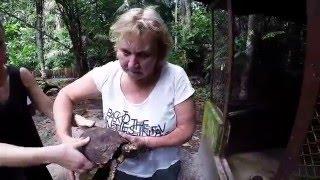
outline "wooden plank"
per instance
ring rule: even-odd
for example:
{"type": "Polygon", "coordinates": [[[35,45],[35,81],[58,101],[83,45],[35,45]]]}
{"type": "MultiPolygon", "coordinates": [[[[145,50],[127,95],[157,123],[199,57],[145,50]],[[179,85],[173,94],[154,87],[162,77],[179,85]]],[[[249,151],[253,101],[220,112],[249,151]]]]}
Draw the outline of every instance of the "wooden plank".
{"type": "Polygon", "coordinates": [[[221,141],[223,135],[222,133],[223,127],[222,114],[218,107],[211,102],[212,101],[207,101],[204,106],[204,113],[202,126],[202,130],[203,134],[205,137],[209,142],[209,144],[213,151],[215,155],[219,154],[220,153],[220,149],[221,141]]]}

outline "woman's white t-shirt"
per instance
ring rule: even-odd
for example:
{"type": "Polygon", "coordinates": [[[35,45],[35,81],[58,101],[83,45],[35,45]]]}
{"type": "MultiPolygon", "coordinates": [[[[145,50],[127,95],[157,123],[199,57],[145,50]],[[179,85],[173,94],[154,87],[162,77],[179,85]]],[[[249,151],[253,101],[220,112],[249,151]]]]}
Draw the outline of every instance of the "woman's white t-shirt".
{"type": "MultiPolygon", "coordinates": [[[[173,64],[166,62],[161,71],[161,74],[157,83],[149,95],[142,103],[134,104],[127,101],[120,87],[120,80],[121,76],[124,72],[121,67],[119,61],[110,62],[103,66],[94,69],[88,73],[93,79],[97,88],[102,94],[104,120],[106,121],[107,127],[136,136],[162,136],[168,134],[176,128],[176,118],[174,106],[182,102],[191,96],[195,92],[183,68],[173,64]]],[[[171,147],[157,148],[142,154],[134,158],[127,158],[118,168],[118,170],[137,177],[150,177],[159,169],[166,169],[179,160],[179,146],[171,147]]]]}

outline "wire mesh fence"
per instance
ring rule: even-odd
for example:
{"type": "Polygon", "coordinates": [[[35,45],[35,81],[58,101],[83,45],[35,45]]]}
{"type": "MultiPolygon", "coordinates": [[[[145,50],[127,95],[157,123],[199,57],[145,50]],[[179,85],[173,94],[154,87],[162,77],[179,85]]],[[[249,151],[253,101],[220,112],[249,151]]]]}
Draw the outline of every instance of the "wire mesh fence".
{"type": "Polygon", "coordinates": [[[299,177],[299,179],[320,179],[320,97],[318,97],[316,105],[314,109],[314,113],[311,125],[310,126],[306,136],[305,143],[301,145],[299,160],[300,160],[296,169],[295,176],[299,177]]]}

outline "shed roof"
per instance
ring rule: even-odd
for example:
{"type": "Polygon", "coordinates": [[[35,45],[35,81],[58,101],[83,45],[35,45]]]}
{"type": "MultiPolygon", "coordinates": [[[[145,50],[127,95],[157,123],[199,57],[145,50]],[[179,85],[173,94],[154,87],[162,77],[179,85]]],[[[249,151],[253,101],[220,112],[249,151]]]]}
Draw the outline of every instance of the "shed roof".
{"type": "MultiPolygon", "coordinates": [[[[306,23],[306,0],[232,0],[232,4],[233,12],[237,15],[261,14],[269,16],[276,16],[288,20],[294,21],[300,23],[306,23]]],[[[227,0],[195,0],[209,5],[215,9],[227,9],[227,0]]]]}

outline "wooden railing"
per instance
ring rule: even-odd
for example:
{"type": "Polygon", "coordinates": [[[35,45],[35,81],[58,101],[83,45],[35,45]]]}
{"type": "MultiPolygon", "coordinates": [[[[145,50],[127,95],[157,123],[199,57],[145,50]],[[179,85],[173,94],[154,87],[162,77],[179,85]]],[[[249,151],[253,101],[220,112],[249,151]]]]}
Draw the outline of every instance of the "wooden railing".
{"type": "MultiPolygon", "coordinates": [[[[45,70],[46,76],[46,78],[77,78],[78,76],[78,74],[75,68],[61,68],[59,69],[47,69],[45,70]]],[[[41,77],[41,72],[39,71],[33,71],[34,76],[39,77],[41,77]]]]}

